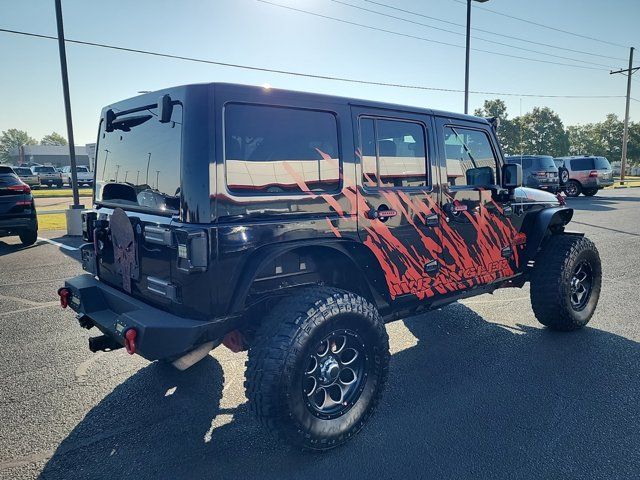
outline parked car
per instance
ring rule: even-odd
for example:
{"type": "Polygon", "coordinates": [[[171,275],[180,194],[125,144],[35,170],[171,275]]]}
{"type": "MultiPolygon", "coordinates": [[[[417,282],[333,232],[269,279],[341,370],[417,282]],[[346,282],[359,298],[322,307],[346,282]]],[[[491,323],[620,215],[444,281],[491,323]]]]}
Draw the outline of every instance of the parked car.
{"type": "MultiPolygon", "coordinates": [[[[216,83],[177,87],[132,98],[103,108],[99,125],[94,208],[83,213],[82,267],[87,273],[67,280],[58,292],[61,305],[75,310],[81,327],[100,331],[88,341],[93,352],[122,348],[151,360],[166,360],[179,369],[189,368],[221,343],[234,351],[248,350],[246,389],[250,407],[264,426],[296,446],[324,451],[342,444],[359,432],[379,403],[389,369],[389,342],[384,323],[504,287],[521,287],[530,281],[531,301],[536,318],[550,329],[565,331],[583,328],[594,314],[601,287],[601,262],[595,245],[582,234],[564,231],[574,212],[553,193],[522,187],[522,165],[504,163],[494,126],[485,119],[432,110],[303,93],[216,83]]],[[[424,411],[422,404],[406,408],[424,411]]]]}
{"type": "Polygon", "coordinates": [[[560,178],[561,184],[568,197],[577,197],[582,193],[586,196],[593,196],[601,189],[613,185],[613,171],[609,162],[605,157],[597,156],[571,156],[569,157],[559,157],[554,160],[560,171],[560,178]]]}
{"type": "MultiPolygon", "coordinates": [[[[78,183],[79,186],[85,185],[92,186],[93,184],[93,174],[87,166],[79,165],[76,168],[78,183]]],[[[62,168],[62,179],[64,184],[71,185],[71,166],[66,166],[62,168]]]]}
{"type": "Polygon", "coordinates": [[[518,156],[508,156],[504,158],[506,162],[512,164],[518,164],[522,166],[524,186],[549,191],[555,194],[560,189],[558,169],[554,162],[553,157],[542,155],[520,155],[518,156]]]}
{"type": "Polygon", "coordinates": [[[37,175],[33,173],[31,169],[26,167],[13,167],[14,172],[16,173],[21,180],[32,188],[38,187],[41,184],[37,175]]]}
{"type": "Polygon", "coordinates": [[[63,185],[62,174],[56,171],[53,166],[36,166],[32,168],[32,172],[38,176],[39,182],[40,185],[44,185],[62,187],[63,185]]]}
{"type": "Polygon", "coordinates": [[[31,245],[37,241],[38,225],[34,200],[29,186],[20,179],[15,173],[11,167],[5,166],[0,166],[0,237],[18,235],[23,245],[31,245]]]}

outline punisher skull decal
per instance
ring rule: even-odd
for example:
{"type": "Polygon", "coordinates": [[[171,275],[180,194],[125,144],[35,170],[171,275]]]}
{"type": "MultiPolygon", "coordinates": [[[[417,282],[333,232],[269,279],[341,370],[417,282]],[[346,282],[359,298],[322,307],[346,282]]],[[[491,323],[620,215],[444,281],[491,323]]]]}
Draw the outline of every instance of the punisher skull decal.
{"type": "Polygon", "coordinates": [[[131,281],[132,275],[137,269],[138,263],[134,232],[131,222],[125,212],[120,208],[116,208],[110,218],[110,227],[114,252],[114,259],[116,266],[116,272],[122,275],[122,284],[123,288],[126,292],[131,293],[131,281]]]}

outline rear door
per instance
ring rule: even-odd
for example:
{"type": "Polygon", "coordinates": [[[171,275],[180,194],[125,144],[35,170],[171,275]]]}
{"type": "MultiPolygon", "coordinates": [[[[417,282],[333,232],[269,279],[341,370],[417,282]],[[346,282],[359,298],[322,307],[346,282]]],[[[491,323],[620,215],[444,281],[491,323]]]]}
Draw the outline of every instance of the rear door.
{"type": "Polygon", "coordinates": [[[438,143],[445,161],[446,182],[443,186],[442,207],[442,237],[444,266],[448,279],[446,287],[449,292],[457,292],[484,285],[513,276],[519,264],[520,246],[516,246],[519,231],[514,225],[511,207],[500,194],[500,150],[490,126],[461,121],[452,123],[448,119],[436,117],[438,143]]]}
{"type": "Polygon", "coordinates": [[[437,294],[441,275],[439,259],[440,246],[439,231],[439,217],[437,209],[437,194],[432,188],[434,173],[432,162],[435,158],[432,139],[431,118],[427,115],[373,109],[353,106],[352,110],[357,154],[360,160],[357,175],[360,179],[359,223],[358,228],[361,241],[371,249],[383,269],[392,300],[414,302],[432,297],[437,294]]]}

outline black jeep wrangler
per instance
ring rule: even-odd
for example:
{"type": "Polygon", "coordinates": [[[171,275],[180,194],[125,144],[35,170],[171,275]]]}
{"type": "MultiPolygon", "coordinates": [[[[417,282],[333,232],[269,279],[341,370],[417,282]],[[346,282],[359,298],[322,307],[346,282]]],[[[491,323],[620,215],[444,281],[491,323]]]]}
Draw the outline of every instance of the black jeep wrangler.
{"type": "Polygon", "coordinates": [[[217,83],[177,87],[129,99],[103,108],[100,120],[95,168],[94,207],[83,216],[85,243],[81,250],[84,274],[68,280],[59,291],[61,303],[77,312],[80,325],[103,333],[89,339],[92,352],[126,347],[127,352],[187,369],[221,343],[235,351],[248,350],[246,392],[253,410],[264,425],[291,443],[314,451],[339,446],[357,433],[375,409],[385,385],[390,357],[385,323],[469,297],[530,282],[532,309],[542,325],[565,332],[586,326],[598,302],[601,285],[601,263],[595,245],[579,233],[564,231],[574,212],[553,194],[521,187],[521,165],[505,163],[491,120],[425,109],[310,94],[217,83]]]}

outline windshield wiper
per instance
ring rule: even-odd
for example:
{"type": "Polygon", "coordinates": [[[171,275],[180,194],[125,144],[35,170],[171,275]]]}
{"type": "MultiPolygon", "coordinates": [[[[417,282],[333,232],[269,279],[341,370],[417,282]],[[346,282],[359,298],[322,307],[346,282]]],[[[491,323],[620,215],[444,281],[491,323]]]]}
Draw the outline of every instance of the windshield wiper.
{"type": "Polygon", "coordinates": [[[131,130],[131,128],[138,126],[146,122],[153,117],[150,115],[140,115],[138,116],[133,116],[113,121],[111,125],[114,130],[121,130],[127,132],[131,130]]]}

